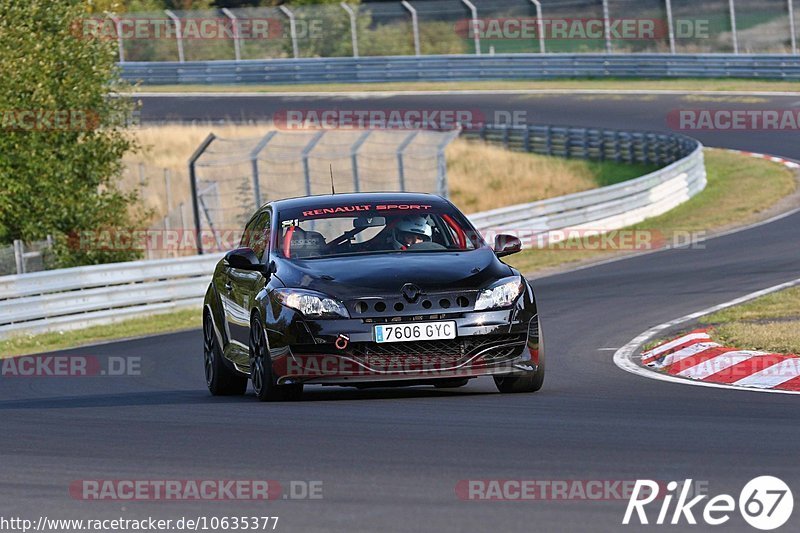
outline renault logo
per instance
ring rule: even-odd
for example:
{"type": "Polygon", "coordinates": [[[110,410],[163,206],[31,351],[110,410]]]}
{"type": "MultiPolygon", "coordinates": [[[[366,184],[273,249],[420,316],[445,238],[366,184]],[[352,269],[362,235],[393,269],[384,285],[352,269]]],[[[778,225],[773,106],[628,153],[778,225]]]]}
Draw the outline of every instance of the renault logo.
{"type": "Polygon", "coordinates": [[[408,302],[413,303],[417,300],[421,292],[420,288],[415,285],[411,283],[407,283],[401,288],[401,292],[403,296],[408,302]]]}

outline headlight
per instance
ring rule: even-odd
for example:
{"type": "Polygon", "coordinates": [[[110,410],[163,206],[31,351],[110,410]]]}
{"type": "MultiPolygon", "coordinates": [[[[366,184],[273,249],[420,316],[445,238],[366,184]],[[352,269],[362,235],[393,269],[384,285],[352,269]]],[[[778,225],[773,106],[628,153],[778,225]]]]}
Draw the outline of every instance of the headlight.
{"type": "Polygon", "coordinates": [[[345,307],[342,303],[323,294],[301,289],[275,289],[274,294],[276,300],[285,306],[297,310],[306,317],[315,318],[350,318],[348,313],[345,307]]]}
{"type": "Polygon", "coordinates": [[[505,278],[499,281],[489,288],[484,290],[480,291],[475,305],[475,311],[507,307],[511,306],[522,292],[524,285],[521,277],[515,276],[509,278],[505,278]]]}

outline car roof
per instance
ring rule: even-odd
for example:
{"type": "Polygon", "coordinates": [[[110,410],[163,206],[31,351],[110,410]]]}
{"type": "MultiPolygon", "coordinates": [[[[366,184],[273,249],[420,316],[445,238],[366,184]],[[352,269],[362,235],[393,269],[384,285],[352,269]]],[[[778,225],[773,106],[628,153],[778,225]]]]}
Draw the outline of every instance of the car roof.
{"type": "Polygon", "coordinates": [[[317,195],[276,200],[270,203],[277,211],[300,208],[309,209],[345,204],[351,205],[356,204],[382,202],[405,203],[426,203],[434,205],[448,205],[447,201],[437,195],[426,193],[387,192],[352,193],[317,195]]]}

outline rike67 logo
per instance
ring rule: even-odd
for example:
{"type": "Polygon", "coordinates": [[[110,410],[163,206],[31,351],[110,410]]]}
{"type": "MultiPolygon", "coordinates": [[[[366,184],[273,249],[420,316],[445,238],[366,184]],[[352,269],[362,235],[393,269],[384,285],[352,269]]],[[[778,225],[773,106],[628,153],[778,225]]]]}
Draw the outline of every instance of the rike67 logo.
{"type": "Polygon", "coordinates": [[[794,504],[791,490],[781,479],[770,476],[762,476],[753,479],[746,484],[740,493],[737,501],[733,496],[726,494],[717,495],[705,501],[708,495],[691,496],[692,480],[688,479],[681,484],[675,481],[669,482],[666,487],[666,494],[660,494],[658,482],[648,480],[637,480],[630,498],[622,523],[623,525],[636,524],[636,518],[641,525],[651,524],[652,514],[648,516],[645,507],[661,498],[660,507],[655,524],[683,524],[696,525],[699,517],[706,525],[716,526],[724,524],[730,520],[732,514],[738,510],[749,525],[760,530],[773,530],[785,524],[791,516],[794,504]]]}

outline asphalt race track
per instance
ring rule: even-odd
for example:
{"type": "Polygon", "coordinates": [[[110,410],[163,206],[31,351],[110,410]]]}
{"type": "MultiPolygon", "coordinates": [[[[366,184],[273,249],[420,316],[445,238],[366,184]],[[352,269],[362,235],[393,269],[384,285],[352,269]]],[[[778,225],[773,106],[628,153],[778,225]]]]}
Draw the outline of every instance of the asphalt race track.
{"type": "MultiPolygon", "coordinates": [[[[612,351],[651,326],[800,276],[800,213],[764,226],[708,241],[704,250],[676,250],[647,255],[535,281],[547,344],[548,374],[543,391],[530,395],[499,395],[488,379],[451,391],[428,388],[360,391],[334,388],[310,388],[300,403],[261,404],[251,396],[236,399],[212,398],[204,387],[200,331],[99,345],[67,352],[103,358],[125,356],[142,357],[142,376],[75,378],[3,378],[0,387],[0,515],[65,518],[279,515],[278,531],[592,531],[641,530],[642,526],[620,526],[627,501],[461,501],[455,491],[458,481],[473,479],[602,480],[707,480],[710,494],[738,494],[747,481],[761,475],[778,475],[800,496],[800,465],[796,450],[800,437],[800,407],[795,396],[712,389],[660,382],[625,373],[612,364],[612,351]],[[71,482],[84,479],[253,479],[323,481],[322,500],[255,502],[94,502],[74,500],[67,491],[71,482]]],[[[764,97],[758,102],[688,100],[680,96],[446,95],[381,97],[361,102],[341,97],[143,98],[142,120],[260,119],[293,105],[326,107],[352,105],[380,108],[479,108],[485,111],[525,109],[531,122],[664,130],[666,113],[677,108],[748,108],[781,109],[800,105],[800,97],[764,97]]],[[[800,159],[797,132],[699,133],[690,133],[708,145],[760,151],[800,159]]],[[[753,531],[736,512],[724,530],[753,531]]],[[[783,530],[798,530],[799,511],[783,530]]]]}

